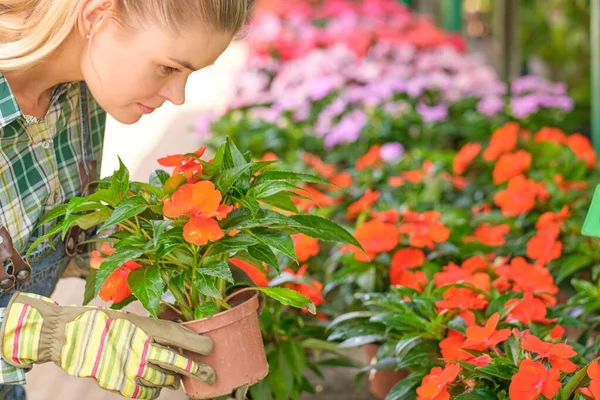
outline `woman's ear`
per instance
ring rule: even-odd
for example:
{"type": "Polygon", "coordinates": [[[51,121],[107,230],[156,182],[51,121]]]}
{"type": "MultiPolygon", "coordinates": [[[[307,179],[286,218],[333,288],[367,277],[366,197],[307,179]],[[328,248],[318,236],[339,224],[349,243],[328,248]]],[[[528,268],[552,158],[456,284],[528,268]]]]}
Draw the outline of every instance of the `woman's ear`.
{"type": "Polygon", "coordinates": [[[89,35],[93,35],[100,27],[100,25],[107,15],[113,14],[117,8],[117,0],[84,0],[78,15],[78,30],[81,37],[85,38],[89,35]]]}

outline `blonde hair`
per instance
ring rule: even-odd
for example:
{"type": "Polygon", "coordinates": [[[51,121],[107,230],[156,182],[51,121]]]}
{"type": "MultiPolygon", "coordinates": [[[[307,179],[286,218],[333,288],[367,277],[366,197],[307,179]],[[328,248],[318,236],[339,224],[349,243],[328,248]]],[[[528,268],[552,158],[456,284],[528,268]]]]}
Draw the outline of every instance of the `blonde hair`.
{"type": "MultiPolygon", "coordinates": [[[[22,69],[29,67],[43,60],[59,48],[76,27],[77,19],[83,0],[2,0],[0,6],[0,16],[22,16],[25,20],[18,23],[0,21],[0,71],[22,69]]],[[[200,22],[213,31],[220,33],[238,34],[250,18],[254,0],[115,0],[117,15],[114,16],[123,24],[136,23],[140,25],[150,22],[158,23],[174,30],[178,27],[200,22]]]]}

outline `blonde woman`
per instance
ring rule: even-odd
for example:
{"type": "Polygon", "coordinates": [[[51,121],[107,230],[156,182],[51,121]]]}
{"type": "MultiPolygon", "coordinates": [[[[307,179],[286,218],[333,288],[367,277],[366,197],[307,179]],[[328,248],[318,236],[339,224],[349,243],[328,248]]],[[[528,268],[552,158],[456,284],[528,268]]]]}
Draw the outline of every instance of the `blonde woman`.
{"type": "Polygon", "coordinates": [[[93,378],[103,388],[130,398],[154,399],[164,387],[177,389],[182,373],[211,384],[216,377],[210,366],[197,363],[183,356],[178,348],[208,354],[213,350],[210,338],[195,335],[176,324],[111,310],[79,307],[61,307],[48,298],[70,261],[84,250],[77,244],[90,233],[72,230],[64,243],[45,243],[37,248],[25,264],[21,255],[36,238],[52,229],[51,224],[34,229],[42,215],[51,208],[87,191],[89,182],[95,180],[100,167],[106,112],[122,123],[134,123],[166,102],[183,105],[186,81],[191,73],[214,63],[244,26],[249,17],[252,0],[0,0],[0,308],[1,332],[0,399],[25,399],[25,371],[38,363],[53,362],[72,376],[93,378]]]}

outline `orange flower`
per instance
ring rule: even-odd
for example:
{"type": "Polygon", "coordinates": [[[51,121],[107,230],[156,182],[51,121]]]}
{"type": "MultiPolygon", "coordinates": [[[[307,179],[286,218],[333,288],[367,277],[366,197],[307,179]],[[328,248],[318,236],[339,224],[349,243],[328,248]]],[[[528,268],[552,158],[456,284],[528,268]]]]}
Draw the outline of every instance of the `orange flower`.
{"type": "Polygon", "coordinates": [[[437,367],[431,368],[429,375],[425,376],[422,381],[421,386],[416,389],[418,395],[417,400],[447,400],[451,398],[448,392],[448,387],[456,378],[460,370],[460,366],[456,364],[446,364],[445,368],[437,367]]]}
{"type": "Polygon", "coordinates": [[[544,141],[559,144],[566,144],[567,140],[567,136],[561,129],[553,127],[542,127],[534,136],[534,142],[540,142],[544,141]]]}
{"type": "Polygon", "coordinates": [[[390,285],[396,287],[408,287],[413,289],[419,292],[423,292],[423,286],[427,284],[427,277],[423,271],[412,271],[407,268],[392,267],[389,271],[390,285]]]}
{"type": "Polygon", "coordinates": [[[296,193],[307,198],[292,197],[292,200],[299,210],[304,213],[307,213],[318,207],[325,207],[330,206],[334,204],[334,200],[330,197],[324,194],[310,185],[307,185],[301,186],[303,190],[292,191],[296,193]]]}
{"type": "Polygon", "coordinates": [[[202,164],[200,159],[206,150],[207,146],[201,146],[198,150],[193,153],[198,157],[190,156],[185,156],[182,154],[168,156],[158,159],[158,163],[162,166],[167,167],[175,167],[173,174],[174,176],[182,172],[190,182],[195,174],[202,174],[202,164]]]}
{"type": "Polygon", "coordinates": [[[551,338],[557,340],[562,338],[565,332],[565,330],[562,326],[558,325],[556,325],[552,330],[549,335],[551,338]]]}
{"type": "Polygon", "coordinates": [[[377,220],[371,220],[360,225],[355,232],[355,238],[361,245],[367,254],[366,255],[359,249],[355,246],[349,245],[343,247],[341,251],[345,252],[350,251],[354,252],[356,260],[366,262],[373,258],[379,253],[391,251],[398,245],[400,239],[398,230],[394,224],[387,223],[377,220]]]}
{"type": "Polygon", "coordinates": [[[485,271],[488,267],[490,263],[483,257],[479,256],[473,256],[468,258],[462,263],[461,268],[467,270],[471,272],[485,271]]]}
{"type": "Polygon", "coordinates": [[[564,177],[560,174],[556,174],[553,179],[560,189],[564,191],[575,190],[585,190],[588,186],[587,182],[573,181],[564,181],[564,177]]]}
{"type": "Polygon", "coordinates": [[[424,263],[425,259],[425,255],[422,250],[410,248],[400,249],[401,250],[396,251],[392,258],[391,264],[391,268],[408,268],[410,269],[420,267],[424,263]]]}
{"type": "Polygon", "coordinates": [[[508,216],[515,216],[532,210],[535,206],[535,201],[537,197],[541,195],[540,188],[534,181],[528,179],[521,175],[519,175],[509,180],[507,189],[499,191],[495,194],[494,201],[496,205],[500,207],[503,215],[508,216]]]}
{"type": "Polygon", "coordinates": [[[460,176],[457,175],[453,176],[443,171],[441,175],[443,178],[449,180],[454,186],[457,190],[464,191],[469,183],[470,182],[467,178],[460,176]]]}
{"type": "Polygon", "coordinates": [[[130,260],[125,263],[112,272],[103,284],[98,294],[103,301],[107,302],[111,301],[116,304],[124,300],[132,294],[128,284],[127,279],[131,271],[141,268],[143,267],[134,261],[130,260]]]}
{"type": "MultiPolygon", "coordinates": [[[[284,286],[287,288],[296,291],[306,297],[313,302],[315,306],[319,306],[325,301],[322,293],[323,285],[319,281],[315,280],[311,280],[311,284],[305,283],[289,283],[284,286]]],[[[305,274],[308,267],[309,266],[305,264],[299,269],[297,273],[289,269],[284,270],[294,277],[304,277],[305,274]]]]}
{"type": "Polygon", "coordinates": [[[206,218],[210,218],[215,217],[220,220],[225,218],[228,213],[232,211],[233,207],[220,204],[222,197],[221,193],[217,190],[212,182],[208,181],[203,181],[193,184],[185,184],[179,187],[170,199],[164,200],[163,213],[170,218],[176,218],[185,215],[201,215],[206,218]]]}
{"type": "Polygon", "coordinates": [[[374,166],[382,161],[380,155],[381,145],[373,145],[368,151],[368,152],[359,158],[356,163],[356,169],[361,170],[374,166]]]}
{"type": "Polygon", "coordinates": [[[596,400],[600,399],[600,361],[594,361],[588,366],[587,373],[588,377],[591,379],[590,384],[588,388],[583,388],[577,390],[588,397],[596,400]]]}
{"type": "Polygon", "coordinates": [[[462,268],[451,262],[449,264],[443,267],[441,272],[434,274],[435,285],[439,287],[455,284],[462,284],[460,283],[470,284],[481,290],[488,291],[490,290],[490,278],[487,273],[481,272],[473,274],[471,271],[462,268]]]}
{"type": "Polygon", "coordinates": [[[549,225],[537,231],[536,235],[527,241],[527,257],[534,260],[538,263],[544,265],[559,258],[562,252],[562,243],[558,239],[560,232],[559,226],[554,225],[549,225]]]}
{"type": "Polygon", "coordinates": [[[570,373],[578,369],[577,365],[567,359],[577,356],[577,352],[573,350],[572,346],[562,343],[556,344],[544,342],[536,336],[530,334],[524,337],[522,348],[527,351],[537,353],[540,358],[547,358],[551,365],[563,372],[570,373]]]}
{"type": "Polygon", "coordinates": [[[440,350],[443,358],[446,361],[464,361],[480,366],[488,365],[491,361],[491,357],[487,355],[476,357],[461,348],[465,342],[465,338],[463,334],[457,331],[452,330],[448,330],[448,336],[439,343],[440,350]]]}
{"type": "MultiPolygon", "coordinates": [[[[535,293],[540,292],[552,295],[558,294],[558,288],[554,283],[554,279],[549,270],[543,266],[536,264],[530,264],[522,257],[517,257],[512,260],[510,265],[508,265],[496,268],[496,272],[500,277],[504,277],[513,282],[513,291],[518,292],[535,293]]],[[[541,296],[547,305],[553,305],[554,299],[545,296],[541,296]]]]}
{"type": "Polygon", "coordinates": [[[435,243],[445,242],[449,238],[450,232],[448,228],[443,225],[443,223],[438,220],[441,215],[439,212],[431,211],[427,211],[423,213],[419,213],[408,211],[403,214],[404,218],[403,222],[399,229],[399,233],[409,234],[409,242],[411,246],[422,248],[425,247],[433,248],[435,243]]]}
{"type": "Polygon", "coordinates": [[[507,301],[504,306],[506,309],[513,307],[507,315],[506,317],[507,321],[518,321],[524,325],[528,325],[533,322],[545,324],[555,323],[556,319],[551,320],[546,318],[547,312],[547,307],[543,301],[530,293],[525,293],[522,299],[512,299],[507,301]]]}
{"type": "Polygon", "coordinates": [[[313,168],[322,176],[327,179],[333,176],[336,172],[336,167],[333,165],[324,163],[318,156],[308,153],[304,153],[303,158],[306,165],[313,168]]]}
{"type": "Polygon", "coordinates": [[[491,207],[489,203],[484,203],[481,205],[474,205],[471,210],[472,214],[474,215],[478,215],[487,214],[491,211],[491,207]]]}
{"type": "Polygon", "coordinates": [[[380,192],[371,190],[372,189],[368,189],[361,198],[349,206],[347,210],[349,214],[357,214],[369,208],[377,201],[380,196],[380,192]]]}
{"type": "Polygon", "coordinates": [[[543,363],[529,360],[523,360],[519,367],[519,371],[512,377],[509,389],[509,396],[511,400],[537,400],[541,393],[547,398],[553,398],[560,387],[560,370],[552,368],[548,371],[543,363]]]}
{"type": "Polygon", "coordinates": [[[374,211],[371,213],[371,217],[380,221],[384,222],[393,223],[397,223],[400,217],[400,214],[398,210],[394,209],[391,209],[383,211],[380,212],[374,211]]]}
{"type": "Polygon", "coordinates": [[[565,205],[558,213],[548,212],[543,213],[539,218],[536,224],[536,228],[539,229],[548,226],[557,225],[560,229],[563,224],[565,219],[572,215],[567,206],[565,205]]]}
{"type": "Polygon", "coordinates": [[[255,266],[251,264],[236,258],[230,258],[229,262],[242,270],[252,281],[256,286],[260,287],[264,287],[268,286],[269,281],[266,275],[266,273],[255,266]]]}
{"type": "Polygon", "coordinates": [[[423,170],[417,169],[413,170],[410,170],[402,172],[401,177],[401,178],[414,184],[419,183],[423,180],[424,174],[423,170]]]}
{"type": "Polygon", "coordinates": [[[221,229],[216,220],[212,218],[207,218],[200,214],[191,217],[189,221],[184,225],[183,232],[183,236],[186,241],[200,246],[205,245],[209,242],[214,242],[224,237],[224,233],[221,229]]]}
{"type": "Polygon", "coordinates": [[[391,266],[389,272],[390,284],[393,286],[400,286],[409,287],[421,292],[423,287],[427,282],[426,275],[421,271],[412,272],[410,270],[421,266],[425,260],[425,254],[419,249],[404,248],[397,251],[392,258],[391,266]]]}
{"type": "Polygon", "coordinates": [[[462,348],[478,351],[486,351],[491,348],[496,346],[499,343],[507,339],[511,334],[510,329],[504,329],[496,330],[497,325],[500,317],[498,313],[494,313],[487,321],[484,327],[481,327],[476,325],[467,327],[466,332],[466,339],[462,348]]]}
{"type": "Polygon", "coordinates": [[[517,142],[520,126],[515,122],[509,122],[502,127],[495,130],[491,137],[488,148],[483,152],[483,158],[487,161],[492,161],[498,158],[499,155],[506,152],[511,152],[515,147],[517,142]]]}
{"type": "Polygon", "coordinates": [[[567,137],[567,145],[573,152],[579,160],[583,160],[586,164],[588,168],[594,168],[596,164],[596,153],[591,144],[589,140],[584,136],[580,134],[573,134],[567,137]]]}
{"type": "MultiPolygon", "coordinates": [[[[352,183],[352,176],[347,172],[342,172],[332,177],[330,181],[335,185],[345,189],[349,187],[352,183]]],[[[334,188],[333,190],[337,189],[338,188],[334,188]]]]}
{"type": "Polygon", "coordinates": [[[477,156],[481,150],[481,144],[476,142],[465,144],[456,155],[453,161],[452,170],[454,175],[462,175],[468,168],[470,164],[477,156]]]}
{"type": "Polygon", "coordinates": [[[456,309],[455,310],[465,311],[475,309],[482,309],[487,306],[488,302],[485,298],[485,296],[467,288],[450,287],[443,295],[443,300],[437,301],[436,305],[440,311],[456,309]]]}
{"type": "Polygon", "coordinates": [[[510,228],[508,224],[504,224],[496,226],[493,226],[487,223],[483,223],[476,229],[473,236],[468,236],[464,238],[464,242],[466,243],[474,241],[478,241],[482,244],[488,246],[500,246],[505,244],[504,234],[505,235],[510,232],[510,228]]]}
{"type": "Polygon", "coordinates": [[[295,251],[299,262],[302,263],[306,261],[311,257],[319,254],[320,249],[319,246],[318,239],[312,238],[303,234],[295,234],[291,236],[293,240],[294,244],[295,251]]]}
{"type": "Polygon", "coordinates": [[[520,150],[514,153],[506,153],[500,156],[500,157],[496,163],[493,172],[493,182],[496,184],[500,184],[512,178],[525,172],[530,166],[532,158],[531,154],[523,150],[520,150]]]}
{"type": "Polygon", "coordinates": [[[267,152],[263,155],[262,160],[263,161],[277,161],[278,159],[277,155],[275,153],[271,152],[267,152]]]}
{"type": "Polygon", "coordinates": [[[106,243],[102,243],[100,251],[94,249],[91,254],[90,267],[94,269],[99,269],[102,263],[105,259],[102,254],[109,256],[115,253],[115,249],[111,247],[106,243]]]}

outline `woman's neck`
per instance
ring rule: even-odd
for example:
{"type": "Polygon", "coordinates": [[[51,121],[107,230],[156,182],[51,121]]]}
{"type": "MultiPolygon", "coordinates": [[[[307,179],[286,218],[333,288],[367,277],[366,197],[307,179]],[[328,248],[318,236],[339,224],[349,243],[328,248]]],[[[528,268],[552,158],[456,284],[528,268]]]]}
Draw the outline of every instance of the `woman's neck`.
{"type": "Polygon", "coordinates": [[[88,43],[73,32],[58,49],[45,60],[29,68],[21,70],[3,71],[4,75],[9,83],[12,91],[23,113],[28,115],[45,116],[48,109],[53,89],[56,85],[67,82],[74,82],[83,80],[80,58],[83,47],[88,43]]]}

